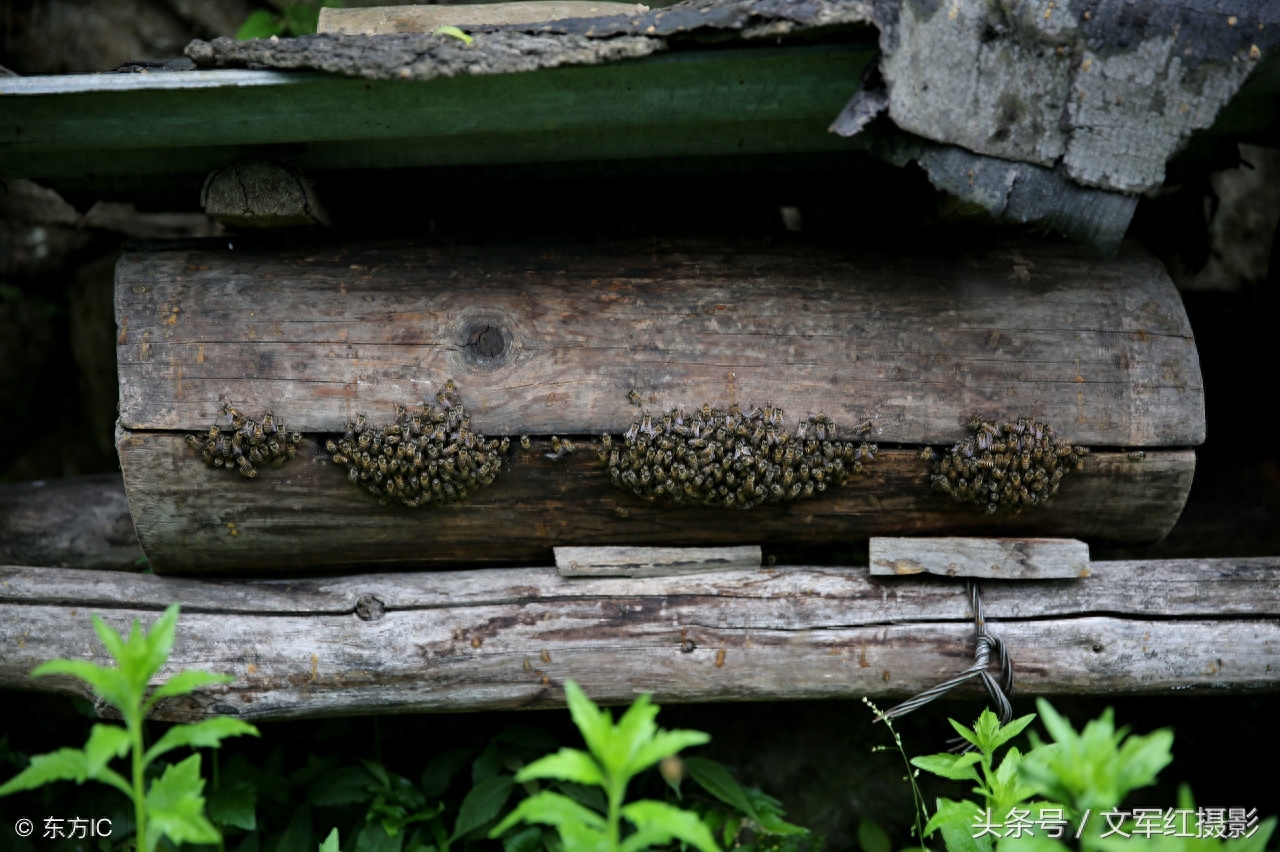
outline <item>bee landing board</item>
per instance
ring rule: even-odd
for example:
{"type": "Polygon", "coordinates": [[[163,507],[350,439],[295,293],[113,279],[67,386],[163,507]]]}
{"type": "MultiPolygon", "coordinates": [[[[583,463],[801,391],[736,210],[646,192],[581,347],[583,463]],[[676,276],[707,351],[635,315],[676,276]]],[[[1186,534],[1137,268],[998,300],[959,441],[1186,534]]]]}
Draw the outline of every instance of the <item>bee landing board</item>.
{"type": "Polygon", "coordinates": [[[139,538],[160,572],[339,569],[370,565],[547,560],[552,546],[836,545],[874,535],[1054,536],[1117,542],[1151,542],[1169,531],[1185,502],[1204,425],[1201,376],[1191,331],[1176,291],[1156,260],[1129,248],[1107,261],[1070,247],[1021,246],[961,257],[852,256],[813,248],[759,251],[705,245],[659,248],[640,246],[454,248],[358,246],[289,251],[179,250],[125,253],[116,271],[122,467],[139,538]],[[791,425],[812,412],[832,417],[843,440],[867,419],[880,452],[861,474],[810,499],[743,510],[649,503],[614,487],[588,436],[623,434],[642,414],[734,404],[782,407],[791,425]],[[453,378],[476,433],[513,437],[500,476],[459,503],[415,509],[387,504],[347,481],[347,469],[331,462],[324,445],[361,412],[373,425],[392,422],[396,407],[434,399],[453,378]],[[1053,425],[1064,440],[1095,448],[1049,506],[989,516],[931,491],[921,446],[947,448],[962,438],[973,413],[1001,421],[1027,416],[1053,425]],[[268,411],[304,436],[294,459],[251,480],[205,466],[183,437],[225,420],[226,401],[247,412],[268,411]],[[549,435],[575,435],[576,454],[549,453],[549,435]],[[513,438],[536,435],[527,451],[513,438]]]}

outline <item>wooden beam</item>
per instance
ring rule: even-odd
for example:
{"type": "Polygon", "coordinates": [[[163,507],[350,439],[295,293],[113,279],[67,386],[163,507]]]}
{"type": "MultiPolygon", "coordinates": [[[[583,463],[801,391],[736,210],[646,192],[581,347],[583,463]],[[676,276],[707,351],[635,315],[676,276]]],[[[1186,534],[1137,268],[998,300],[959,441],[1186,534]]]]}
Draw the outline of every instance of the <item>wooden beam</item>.
{"type": "MultiPolygon", "coordinates": [[[[379,712],[449,711],[561,705],[563,680],[573,678],[598,700],[623,704],[644,690],[664,702],[906,696],[955,674],[973,662],[973,626],[961,582],[939,578],[874,578],[863,569],[786,567],[647,579],[561,578],[553,567],[230,583],[68,570],[3,567],[0,581],[0,686],[80,692],[69,680],[27,678],[35,664],[60,656],[107,662],[89,622],[93,612],[120,630],[136,617],[148,623],[172,600],[184,605],[173,655],[162,677],[188,666],[233,674],[235,682],[162,704],[156,716],[179,721],[226,713],[257,719],[379,712]]],[[[1179,694],[1280,688],[1280,558],[1093,563],[1088,579],[982,584],[988,626],[1010,646],[1021,694],[1179,694]]]]}
{"type": "Polygon", "coordinates": [[[0,176],[73,181],[82,186],[113,186],[123,177],[209,172],[241,156],[279,156],[308,172],[335,169],[438,167],[460,165],[851,150],[860,146],[825,132],[876,53],[871,43],[807,48],[762,48],[687,52],[610,65],[545,69],[534,73],[411,81],[375,81],[317,73],[228,70],[116,75],[106,74],[1,79],[0,176]]]}
{"type": "Polygon", "coordinates": [[[207,468],[178,433],[122,434],[117,445],[138,533],[155,571],[163,573],[307,572],[365,570],[378,565],[548,564],[555,546],[723,546],[748,544],[816,548],[837,547],[878,534],[1080,537],[1092,541],[1153,542],[1169,532],[1191,488],[1196,456],[1189,450],[1149,451],[1141,464],[1129,461],[1124,452],[1098,452],[1087,457],[1083,471],[1066,477],[1054,502],[1038,511],[991,515],[957,504],[930,489],[925,468],[914,450],[883,450],[860,477],[811,499],[742,511],[648,503],[612,485],[606,469],[588,449],[554,462],[546,458],[547,441],[534,441],[529,452],[515,451],[498,481],[457,504],[411,509],[396,505],[380,506],[370,493],[354,485],[313,439],[303,440],[298,457],[281,469],[267,468],[252,482],[226,470],[207,468]]]}

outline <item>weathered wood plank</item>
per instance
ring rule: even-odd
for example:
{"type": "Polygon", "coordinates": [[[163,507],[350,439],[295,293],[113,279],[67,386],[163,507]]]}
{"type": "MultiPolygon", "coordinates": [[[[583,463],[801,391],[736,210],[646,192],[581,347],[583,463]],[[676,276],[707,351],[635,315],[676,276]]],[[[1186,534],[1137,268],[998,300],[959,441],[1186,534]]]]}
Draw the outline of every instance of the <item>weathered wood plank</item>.
{"type": "Polygon", "coordinates": [[[104,570],[137,570],[144,557],[135,532],[120,474],[99,475],[0,485],[0,564],[82,568],[104,570]]]}
{"type": "MultiPolygon", "coordinates": [[[[88,620],[92,610],[120,629],[135,617],[153,621],[157,609],[175,597],[185,606],[168,674],[185,666],[229,672],[236,682],[161,705],[162,718],[189,719],[217,712],[262,719],[326,714],[551,706],[562,703],[562,681],[573,677],[598,699],[622,704],[644,690],[667,702],[906,695],[953,674],[972,663],[972,627],[962,584],[939,578],[875,578],[862,569],[783,567],[690,576],[627,580],[562,578],[551,568],[369,576],[321,580],[215,583],[148,576],[12,567],[0,571],[0,686],[77,691],[68,681],[27,679],[32,667],[56,655],[105,661],[88,620]]],[[[1022,693],[1095,694],[1276,690],[1280,680],[1280,559],[1097,563],[1088,579],[982,585],[990,628],[1009,643],[1022,693]]]]}
{"type": "Polygon", "coordinates": [[[1066,477],[1053,505],[1016,515],[991,515],[954,503],[930,489],[925,468],[914,450],[883,450],[861,476],[814,499],[739,511],[651,504],[616,488],[593,452],[582,451],[555,462],[545,458],[546,441],[535,442],[530,452],[515,451],[499,480],[460,503],[414,510],[395,505],[379,506],[372,494],[348,483],[345,474],[311,438],[303,441],[297,458],[281,469],[266,469],[253,481],[204,465],[178,433],[124,433],[117,442],[136,529],[153,568],[161,573],[348,570],[401,565],[548,563],[554,546],[722,546],[750,544],[825,547],[882,534],[1076,537],[1092,541],[1156,541],[1175,523],[1190,489],[1196,458],[1191,450],[1149,451],[1141,464],[1129,461],[1124,453],[1098,452],[1087,457],[1083,471],[1066,477]],[[629,510],[624,520],[614,512],[619,506],[629,510]]]}
{"type": "Polygon", "coordinates": [[[699,548],[622,547],[557,547],[553,548],[556,567],[559,574],[566,577],[607,577],[622,578],[655,577],[758,568],[762,563],[762,552],[758,544],[733,547],[699,548]]]}
{"type": "Polygon", "coordinates": [[[129,429],[199,429],[218,418],[223,399],[249,410],[272,409],[303,432],[337,432],[358,410],[388,420],[395,405],[433,395],[447,377],[456,379],[477,429],[491,434],[622,433],[636,414],[624,395],[636,387],[651,410],[707,402],[781,405],[793,418],[820,409],[848,427],[871,418],[880,442],[951,443],[974,411],[1005,419],[1034,415],[1074,442],[1106,447],[1191,446],[1205,437],[1201,376],[1190,326],[1171,281],[1154,259],[1133,249],[1105,262],[1080,249],[1027,245],[965,257],[860,258],[814,249],[769,252],[712,247],[632,247],[612,247],[322,248],[306,251],[181,251],[125,254],[117,270],[117,309],[122,422],[129,429]]]}
{"type": "Polygon", "coordinates": [[[1071,539],[1033,539],[934,537],[871,537],[869,548],[870,574],[878,576],[899,576],[929,573],[942,576],[996,579],[1067,579],[1087,576],[1089,569],[1089,551],[1087,543],[1071,539]]]}

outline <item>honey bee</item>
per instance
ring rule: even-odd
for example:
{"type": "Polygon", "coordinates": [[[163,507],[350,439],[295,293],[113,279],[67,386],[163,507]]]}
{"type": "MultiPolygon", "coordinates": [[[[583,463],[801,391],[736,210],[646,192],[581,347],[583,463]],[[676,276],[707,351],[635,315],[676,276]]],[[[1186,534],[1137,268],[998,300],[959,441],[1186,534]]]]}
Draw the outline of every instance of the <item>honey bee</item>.
{"type": "Polygon", "coordinates": [[[627,392],[627,399],[630,404],[638,407],[642,406],[643,401],[641,396],[636,389],[632,388],[627,392]]]}

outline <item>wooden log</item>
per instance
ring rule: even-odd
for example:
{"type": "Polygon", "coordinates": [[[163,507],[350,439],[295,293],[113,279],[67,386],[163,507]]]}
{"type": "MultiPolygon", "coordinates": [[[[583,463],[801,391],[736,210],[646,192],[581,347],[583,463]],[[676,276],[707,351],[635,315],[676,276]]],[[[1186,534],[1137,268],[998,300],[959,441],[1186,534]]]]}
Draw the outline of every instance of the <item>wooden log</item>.
{"type": "MultiPolygon", "coordinates": [[[[563,680],[573,678],[598,700],[623,704],[645,690],[663,702],[905,696],[955,674],[973,661],[973,625],[961,582],[939,578],[876,578],[857,568],[780,567],[689,576],[621,580],[561,577],[551,568],[223,583],[143,575],[6,567],[0,570],[0,686],[81,692],[72,681],[26,676],[39,662],[62,656],[108,662],[89,624],[92,611],[120,630],[136,617],[148,623],[172,600],[184,606],[173,654],[161,678],[187,666],[230,673],[236,681],[160,704],[156,717],[183,721],[221,713],[256,719],[376,712],[448,711],[561,705],[563,680]]],[[[1007,642],[1016,667],[1019,694],[1152,694],[1276,690],[1280,680],[1280,559],[1093,562],[1088,579],[982,584],[988,627],[1007,642]]]]}
{"type": "Polygon", "coordinates": [[[943,576],[995,579],[1070,579],[1089,575],[1089,546],[1081,541],[1069,539],[1031,539],[936,537],[871,537],[869,547],[870,574],[877,576],[905,576],[927,573],[943,576]]]}
{"type": "Polygon", "coordinates": [[[612,547],[554,547],[555,564],[559,575],[567,577],[606,577],[625,578],[671,576],[729,570],[741,570],[759,567],[762,563],[762,552],[758,545],[734,547],[702,548],[612,547]]]}
{"type": "Polygon", "coordinates": [[[121,477],[117,474],[99,475],[0,485],[0,564],[134,571],[146,563],[134,529],[121,477]]]}
{"type": "Polygon", "coordinates": [[[1156,541],[1168,532],[1179,515],[1194,474],[1193,450],[1151,450],[1141,464],[1129,461],[1123,452],[1097,452],[1086,458],[1083,471],[1064,478],[1061,491],[1051,506],[1017,515],[990,515],[955,503],[930,489],[926,470],[914,450],[883,450],[862,476],[812,499],[743,511],[651,504],[616,488],[593,452],[582,451],[555,462],[544,457],[548,442],[534,441],[529,452],[515,451],[498,481],[457,504],[411,509],[396,505],[380,506],[372,494],[348,483],[346,474],[313,439],[303,440],[298,457],[281,469],[266,469],[251,483],[228,471],[205,467],[179,434],[146,432],[122,434],[117,445],[138,533],[154,570],[161,573],[213,573],[342,571],[393,565],[506,564],[548,564],[556,546],[676,546],[783,545],[791,547],[832,547],[873,536],[911,532],[917,535],[1076,536],[1093,541],[1156,541]],[[627,509],[627,519],[617,517],[618,507],[627,509]]]}
{"type": "Polygon", "coordinates": [[[477,429],[488,434],[621,434],[636,416],[626,392],[636,388],[651,411],[707,403],[780,404],[793,419],[821,409],[848,428],[870,417],[879,442],[952,443],[974,412],[1006,420],[1028,415],[1053,424],[1068,441],[1102,447],[1187,447],[1205,439],[1202,381],[1192,333],[1176,290],[1156,259],[1133,248],[1106,262],[1078,248],[1031,245],[966,256],[860,257],[816,249],[742,249],[719,246],[627,246],[403,248],[380,246],[271,250],[126,252],[117,269],[117,315],[122,424],[129,429],[196,430],[220,418],[224,399],[250,411],[271,408],[303,432],[340,432],[357,411],[389,420],[395,405],[433,397],[447,378],[455,378],[477,429]]]}
{"type": "Polygon", "coordinates": [[[183,250],[125,254],[116,272],[123,470],[140,536],[156,571],[222,571],[472,561],[547,562],[550,546],[800,544],[817,547],[878,534],[1061,536],[1100,541],[1152,542],[1167,533],[1186,500],[1195,459],[1186,449],[1204,438],[1203,394],[1195,345],[1176,291],[1156,261],[1135,250],[1108,262],[1067,247],[1024,246],[959,257],[861,258],[815,248],[765,251],[704,244],[645,248],[629,244],[599,247],[319,247],[295,251],[183,250]],[[740,512],[650,506],[612,488],[590,451],[553,464],[518,452],[497,484],[454,506],[415,513],[377,507],[307,442],[302,460],[249,482],[205,468],[170,430],[205,430],[228,400],[248,412],[268,410],[306,434],[341,432],[358,411],[375,423],[389,421],[396,405],[431,399],[452,377],[477,429],[489,435],[623,433],[640,413],[627,398],[634,389],[647,412],[682,406],[774,403],[796,417],[821,410],[843,425],[844,435],[869,418],[874,440],[914,445],[957,441],[973,413],[1006,420],[1026,415],[1054,424],[1066,440],[1103,447],[1147,447],[1146,462],[1135,465],[1114,452],[1098,452],[1049,509],[1007,517],[978,516],[931,493],[915,450],[885,451],[855,485],[813,501],[740,512]],[[632,513],[625,522],[612,515],[618,505],[632,513]]]}

